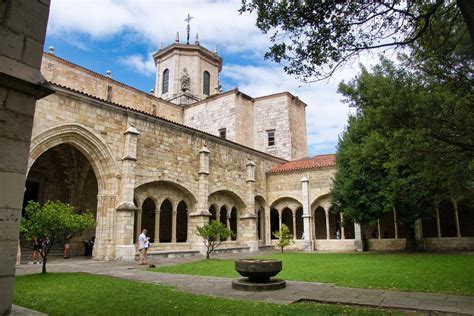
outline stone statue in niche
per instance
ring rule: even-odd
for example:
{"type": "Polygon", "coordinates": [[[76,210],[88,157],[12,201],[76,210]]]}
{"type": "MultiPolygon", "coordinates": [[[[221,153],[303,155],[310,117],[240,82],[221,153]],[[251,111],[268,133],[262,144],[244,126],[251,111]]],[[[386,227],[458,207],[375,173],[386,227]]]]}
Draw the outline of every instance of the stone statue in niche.
{"type": "Polygon", "coordinates": [[[190,78],[187,72],[187,70],[185,67],[183,70],[183,74],[182,74],[180,79],[181,85],[181,90],[184,92],[186,92],[190,90],[190,78]]]}

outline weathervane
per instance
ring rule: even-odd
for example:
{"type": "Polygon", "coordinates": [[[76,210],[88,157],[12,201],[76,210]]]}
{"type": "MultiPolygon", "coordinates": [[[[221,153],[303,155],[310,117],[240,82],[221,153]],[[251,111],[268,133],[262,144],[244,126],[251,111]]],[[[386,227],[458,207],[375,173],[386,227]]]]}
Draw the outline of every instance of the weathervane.
{"type": "Polygon", "coordinates": [[[189,46],[190,30],[190,20],[194,18],[193,17],[192,18],[188,12],[188,14],[187,18],[183,21],[187,22],[187,43],[189,46]]]}

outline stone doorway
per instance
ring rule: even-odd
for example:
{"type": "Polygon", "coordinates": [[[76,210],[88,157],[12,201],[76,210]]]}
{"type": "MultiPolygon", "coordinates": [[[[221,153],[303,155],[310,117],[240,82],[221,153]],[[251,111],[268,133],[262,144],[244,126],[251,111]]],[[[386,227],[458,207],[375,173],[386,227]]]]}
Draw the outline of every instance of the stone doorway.
{"type": "MultiPolygon", "coordinates": [[[[96,175],[90,162],[77,148],[69,144],[61,144],[53,147],[46,151],[37,158],[31,167],[28,173],[25,185],[25,192],[23,206],[23,213],[28,202],[31,200],[42,204],[49,200],[58,201],[72,205],[76,211],[81,212],[88,211],[97,216],[97,205],[98,183],[96,175]]],[[[95,229],[86,232],[81,236],[77,236],[71,240],[71,253],[80,255],[84,255],[84,245],[83,240],[89,240],[95,236],[95,229]]]]}

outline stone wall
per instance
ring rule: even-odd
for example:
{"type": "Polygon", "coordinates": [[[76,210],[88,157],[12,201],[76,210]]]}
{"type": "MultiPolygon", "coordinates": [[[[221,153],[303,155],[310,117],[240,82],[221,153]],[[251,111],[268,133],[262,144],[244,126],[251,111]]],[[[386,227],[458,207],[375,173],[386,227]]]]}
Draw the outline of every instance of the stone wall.
{"type": "Polygon", "coordinates": [[[305,110],[306,104],[297,98],[291,95],[288,95],[289,110],[289,114],[291,137],[291,160],[303,158],[307,156],[307,144],[306,121],[306,117],[305,110]]]}
{"type": "Polygon", "coordinates": [[[474,251],[474,237],[446,237],[442,238],[425,238],[424,241],[425,246],[425,250],[431,251],[435,250],[444,251],[474,251]]]}
{"type": "Polygon", "coordinates": [[[354,239],[337,240],[331,239],[333,240],[314,240],[314,250],[319,251],[354,251],[355,249],[354,239]]]}
{"type": "Polygon", "coordinates": [[[237,93],[236,98],[236,120],[235,124],[236,136],[236,142],[243,145],[251,148],[255,148],[254,143],[255,136],[254,129],[254,105],[253,101],[244,94],[240,93],[237,93]]]}
{"type": "Polygon", "coordinates": [[[309,200],[313,213],[318,204],[318,200],[325,196],[329,193],[332,186],[332,178],[335,172],[335,167],[307,170],[301,170],[272,174],[274,173],[268,174],[267,181],[267,198],[269,205],[270,205],[277,200],[286,197],[291,197],[301,202],[302,198],[301,179],[306,176],[309,181],[309,200]]]}
{"type": "Polygon", "coordinates": [[[96,97],[103,100],[106,100],[164,118],[175,122],[182,123],[182,111],[181,107],[126,85],[105,76],[95,73],[84,68],[69,62],[49,53],[44,53],[41,66],[41,70],[46,79],[50,81],[96,97]]]}
{"type": "Polygon", "coordinates": [[[256,98],[254,102],[254,145],[256,149],[260,150],[285,159],[292,159],[291,140],[291,133],[289,123],[289,108],[288,99],[286,93],[281,93],[279,94],[256,98]],[[268,141],[267,132],[274,129],[275,133],[275,146],[268,146],[268,141]]]}
{"type": "Polygon", "coordinates": [[[203,131],[210,134],[218,136],[219,134],[219,129],[226,128],[226,139],[237,142],[236,126],[237,98],[234,90],[233,90],[216,97],[213,97],[197,103],[185,108],[184,113],[183,124],[190,127],[203,131]]]}
{"type": "Polygon", "coordinates": [[[387,251],[404,250],[405,248],[406,242],[407,241],[403,238],[399,239],[367,239],[367,242],[368,250],[380,251],[383,250],[387,251]]]}

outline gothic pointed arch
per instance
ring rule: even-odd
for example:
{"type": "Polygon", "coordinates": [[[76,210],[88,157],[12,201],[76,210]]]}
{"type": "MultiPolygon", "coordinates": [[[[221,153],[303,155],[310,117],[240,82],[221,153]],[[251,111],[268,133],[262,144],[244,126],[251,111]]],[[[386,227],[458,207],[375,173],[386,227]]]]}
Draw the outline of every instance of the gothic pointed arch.
{"type": "Polygon", "coordinates": [[[270,208],[275,208],[281,210],[285,209],[283,208],[288,208],[292,210],[296,210],[298,207],[302,207],[302,205],[300,201],[292,197],[281,197],[273,202],[272,204],[271,202],[270,208]]]}
{"type": "Polygon", "coordinates": [[[182,184],[169,180],[142,179],[137,181],[135,191],[135,198],[138,200],[142,200],[150,194],[160,205],[163,200],[168,199],[172,200],[173,204],[176,205],[182,200],[186,203],[188,210],[191,210],[195,208],[197,200],[194,194],[186,187],[182,184]]]}
{"type": "Polygon", "coordinates": [[[107,186],[107,181],[110,181],[113,177],[117,168],[111,152],[101,139],[88,129],[80,124],[66,124],[51,128],[44,132],[34,137],[31,142],[30,149],[30,156],[28,164],[28,170],[39,157],[48,150],[58,145],[65,144],[71,145],[80,151],[87,159],[91,165],[97,178],[99,192],[102,192],[107,186]]]}

